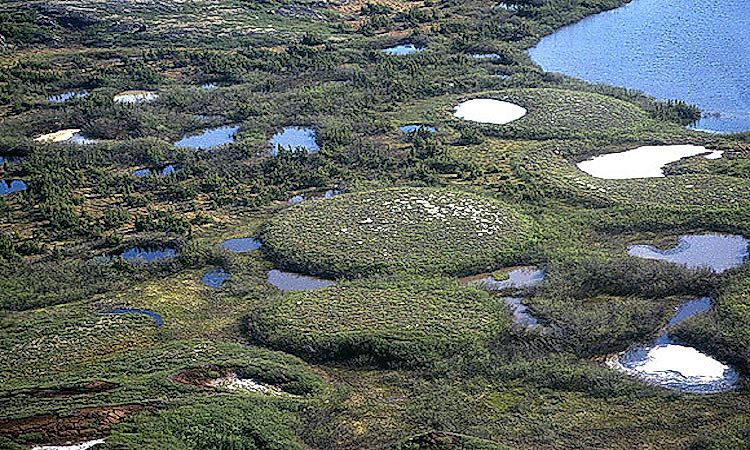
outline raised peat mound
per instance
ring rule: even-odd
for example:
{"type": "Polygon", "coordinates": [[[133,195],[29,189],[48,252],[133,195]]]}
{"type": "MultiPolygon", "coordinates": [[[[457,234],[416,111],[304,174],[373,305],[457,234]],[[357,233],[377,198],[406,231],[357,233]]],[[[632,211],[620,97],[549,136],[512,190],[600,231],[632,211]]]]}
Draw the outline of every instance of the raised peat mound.
{"type": "Polygon", "coordinates": [[[475,95],[471,99],[491,100],[510,103],[526,110],[526,114],[504,124],[479,124],[485,134],[507,137],[534,139],[588,138],[635,131],[650,127],[655,123],[643,109],[636,105],[616,98],[594,93],[550,88],[529,88],[486,92],[475,95]]]}
{"type": "Polygon", "coordinates": [[[379,273],[413,272],[434,274],[463,275],[478,273],[522,262],[535,237],[533,221],[506,203],[464,192],[426,188],[397,188],[385,190],[340,195],[325,202],[310,202],[297,205],[278,214],[267,223],[261,235],[265,250],[271,258],[284,267],[296,271],[331,277],[351,277],[379,273]]]}
{"type": "Polygon", "coordinates": [[[251,336],[264,344],[317,361],[340,360],[385,366],[400,365],[420,365],[435,359],[455,354],[464,354],[483,349],[486,341],[510,328],[510,321],[505,305],[492,299],[487,293],[474,288],[462,287],[456,280],[412,278],[403,280],[363,280],[342,283],[337,286],[317,291],[296,292],[283,295],[254,311],[249,318],[247,326],[251,336]]]}

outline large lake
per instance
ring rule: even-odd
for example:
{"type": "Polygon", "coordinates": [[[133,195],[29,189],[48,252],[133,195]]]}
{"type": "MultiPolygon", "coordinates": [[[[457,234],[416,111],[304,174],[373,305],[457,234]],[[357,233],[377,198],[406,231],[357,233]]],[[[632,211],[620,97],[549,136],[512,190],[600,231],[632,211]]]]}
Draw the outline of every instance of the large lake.
{"type": "Polygon", "coordinates": [[[693,126],[698,129],[721,132],[750,131],[750,2],[746,0],[634,0],[628,4],[617,9],[589,17],[542,39],[538,45],[530,50],[530,57],[547,71],[563,73],[592,82],[599,82],[640,90],[660,99],[679,99],[699,106],[704,111],[704,118],[693,126]]]}

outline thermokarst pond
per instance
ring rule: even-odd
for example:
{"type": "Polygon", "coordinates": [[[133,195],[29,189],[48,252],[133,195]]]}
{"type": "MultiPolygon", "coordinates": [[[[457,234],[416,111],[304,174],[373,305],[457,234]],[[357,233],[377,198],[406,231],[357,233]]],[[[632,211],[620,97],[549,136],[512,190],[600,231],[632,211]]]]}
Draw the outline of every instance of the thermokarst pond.
{"type": "Polygon", "coordinates": [[[662,260],[684,265],[692,269],[701,268],[709,268],[715,272],[720,273],[726,270],[742,265],[748,256],[748,240],[741,236],[711,233],[699,235],[685,235],[680,237],[676,247],[666,250],[662,250],[650,245],[632,245],[628,247],[628,254],[632,256],[649,259],[662,260]]]}
{"type": "Polygon", "coordinates": [[[746,0],[635,0],[619,8],[596,15],[564,28],[544,38],[529,52],[532,59],[547,71],[560,72],[594,83],[606,83],[643,91],[660,99],[679,99],[698,106],[704,110],[704,117],[696,124],[696,128],[723,132],[750,131],[750,92],[747,88],[747,81],[750,77],[750,66],[747,62],[747,50],[750,45],[750,19],[746,0]]]}
{"type": "Polygon", "coordinates": [[[333,281],[291,272],[287,272],[274,269],[267,272],[267,282],[283,292],[308,290],[312,290],[324,288],[333,285],[333,281]]]}
{"type": "Polygon", "coordinates": [[[105,314],[136,314],[145,315],[151,318],[157,328],[161,328],[163,324],[163,320],[160,314],[153,311],[141,309],[117,308],[113,309],[105,312],[105,314]]]}
{"type": "Polygon", "coordinates": [[[688,301],[679,307],[670,320],[664,332],[652,345],[637,346],[628,351],[610,358],[608,362],[608,366],[651,383],[679,391],[704,394],[722,392],[736,388],[740,376],[735,369],[716,360],[692,347],[676,344],[669,335],[669,329],[689,318],[706,311],[711,307],[711,301],[708,297],[688,301]]]}
{"type": "Polygon", "coordinates": [[[170,247],[139,247],[137,246],[128,248],[118,255],[128,261],[137,262],[143,262],[148,263],[168,259],[174,258],[177,253],[175,249],[170,247]]]}
{"type": "Polygon", "coordinates": [[[125,91],[118,94],[113,97],[113,101],[117,103],[131,104],[140,103],[145,103],[154,101],[160,97],[158,93],[150,91],[138,90],[133,90],[129,91],[125,91]]]}
{"type": "Polygon", "coordinates": [[[84,98],[90,94],[86,91],[67,91],[62,93],[53,95],[47,97],[47,100],[52,103],[62,103],[78,98],[84,98]]]}
{"type": "Polygon", "coordinates": [[[665,146],[643,146],[635,149],[622,152],[603,154],[577,164],[579,169],[597,178],[612,179],[624,179],[664,177],[663,167],[668,164],[685,158],[704,154],[706,159],[717,159],[722,157],[723,151],[709,150],[702,146],[688,145],[667,145],[665,146]]]}
{"type": "Polygon", "coordinates": [[[228,144],[233,143],[235,134],[238,132],[240,127],[237,125],[232,126],[224,126],[205,130],[199,134],[184,137],[178,141],[174,142],[174,147],[183,148],[208,149],[228,144]]]}
{"type": "Polygon", "coordinates": [[[391,47],[381,50],[385,53],[389,55],[400,56],[407,55],[424,51],[426,49],[423,47],[417,47],[416,45],[408,43],[410,44],[404,44],[391,47]]]}
{"type": "Polygon", "coordinates": [[[454,108],[454,116],[465,120],[482,123],[499,125],[508,123],[523,117],[527,112],[525,108],[508,102],[491,99],[473,99],[462,102],[454,108]]]}
{"type": "Polygon", "coordinates": [[[12,193],[26,190],[28,186],[23,180],[0,180],[0,195],[7,195],[12,193]]]}
{"type": "Polygon", "coordinates": [[[173,164],[170,164],[160,169],[143,168],[133,171],[133,175],[138,177],[157,176],[166,176],[175,173],[176,169],[173,164]]]}
{"type": "Polygon", "coordinates": [[[225,241],[221,244],[222,247],[236,253],[243,253],[257,250],[261,248],[262,244],[258,239],[251,237],[246,237],[244,238],[235,238],[229,239],[225,241]]]}
{"type": "Polygon", "coordinates": [[[464,281],[489,291],[500,291],[508,289],[522,289],[536,286],[544,280],[545,275],[543,270],[530,266],[513,269],[507,272],[507,278],[503,278],[497,279],[495,275],[489,275],[485,274],[464,278],[464,281]]]}
{"type": "Polygon", "coordinates": [[[42,135],[36,138],[35,141],[40,142],[68,142],[83,145],[93,144],[97,142],[96,140],[88,138],[81,134],[81,129],[64,129],[58,131],[42,135]]]}
{"type": "Polygon", "coordinates": [[[201,280],[204,285],[211,287],[215,289],[220,289],[223,285],[225,281],[229,279],[230,275],[224,268],[219,267],[206,272],[203,276],[201,280]]]}
{"type": "Polygon", "coordinates": [[[414,133],[418,131],[425,131],[431,133],[436,133],[437,131],[436,127],[426,125],[418,124],[410,124],[399,127],[400,131],[407,134],[414,133]]]}
{"type": "Polygon", "coordinates": [[[319,147],[316,141],[316,131],[311,128],[295,126],[284,127],[280,132],[273,135],[269,142],[271,149],[271,154],[274,156],[278,154],[279,146],[288,149],[303,149],[308,153],[312,153],[318,151],[319,147]]]}

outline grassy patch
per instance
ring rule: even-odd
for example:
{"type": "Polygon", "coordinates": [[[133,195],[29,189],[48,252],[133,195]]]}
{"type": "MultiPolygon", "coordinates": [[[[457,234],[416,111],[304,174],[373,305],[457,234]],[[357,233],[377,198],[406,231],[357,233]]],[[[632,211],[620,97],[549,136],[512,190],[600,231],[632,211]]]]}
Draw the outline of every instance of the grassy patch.
{"type": "Polygon", "coordinates": [[[248,320],[248,330],[254,338],[265,344],[316,360],[357,360],[376,364],[423,363],[439,357],[480,349],[488,339],[509,329],[510,321],[502,303],[491,300],[487,294],[474,288],[464,288],[451,280],[413,278],[399,281],[364,280],[342,283],[334,287],[312,292],[298,292],[285,295],[254,312],[248,320]]]}
{"type": "Polygon", "coordinates": [[[533,221],[506,203],[458,191],[417,188],[401,188],[343,195],[324,201],[304,203],[281,212],[267,223],[261,235],[267,255],[281,264],[299,271],[332,276],[359,276],[375,273],[414,272],[440,274],[464,275],[489,271],[500,266],[523,262],[526,252],[534,239],[533,221]]]}

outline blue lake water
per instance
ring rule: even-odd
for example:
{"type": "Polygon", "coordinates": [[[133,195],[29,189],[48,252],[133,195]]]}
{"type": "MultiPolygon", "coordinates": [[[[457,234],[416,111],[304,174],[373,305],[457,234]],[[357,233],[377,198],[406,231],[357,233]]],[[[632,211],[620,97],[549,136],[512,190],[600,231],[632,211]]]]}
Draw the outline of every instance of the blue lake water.
{"type": "Polygon", "coordinates": [[[662,260],[684,265],[691,269],[702,268],[709,268],[715,272],[720,273],[726,270],[742,265],[748,256],[748,242],[744,237],[737,235],[729,235],[709,233],[698,235],[686,235],[680,237],[677,246],[667,250],[663,250],[650,245],[632,245],[628,247],[629,255],[642,258],[662,260]]]}
{"type": "Polygon", "coordinates": [[[389,55],[394,55],[398,56],[411,54],[421,52],[425,49],[421,47],[417,47],[413,44],[402,44],[404,45],[399,45],[388,48],[381,50],[385,53],[389,55]]]}
{"type": "Polygon", "coordinates": [[[600,82],[640,90],[660,99],[679,99],[699,106],[705,115],[694,128],[722,132],[750,131],[750,3],[746,0],[634,0],[628,4],[617,9],[589,17],[542,39],[530,52],[530,57],[547,71],[560,72],[592,82],[600,82]]]}
{"type": "Polygon", "coordinates": [[[174,143],[174,147],[183,148],[208,149],[235,142],[234,137],[240,127],[238,126],[223,126],[204,130],[202,133],[195,135],[185,137],[174,143]]]}
{"type": "Polygon", "coordinates": [[[316,141],[316,131],[311,128],[292,126],[283,128],[283,130],[273,135],[269,142],[271,149],[271,155],[277,155],[279,146],[289,149],[303,148],[308,153],[312,153],[318,151],[319,147],[316,141]]]}
{"type": "Polygon", "coordinates": [[[24,181],[20,180],[13,180],[9,181],[5,180],[0,180],[0,195],[7,195],[12,193],[17,192],[23,191],[27,189],[27,185],[24,181]]]}
{"type": "Polygon", "coordinates": [[[223,285],[225,281],[229,279],[229,274],[223,267],[219,267],[206,272],[202,278],[202,282],[207,286],[211,287],[215,289],[220,289],[223,285]]]}
{"type": "Polygon", "coordinates": [[[139,261],[148,263],[161,260],[174,258],[176,255],[176,250],[169,247],[130,247],[118,255],[128,261],[140,262],[139,261]]]}
{"type": "Polygon", "coordinates": [[[233,252],[238,253],[243,253],[260,249],[262,245],[258,239],[250,237],[244,238],[235,238],[229,239],[223,242],[221,246],[233,252]]]}
{"type": "Polygon", "coordinates": [[[145,315],[149,317],[153,320],[155,325],[159,328],[163,326],[163,320],[160,314],[149,310],[139,309],[120,308],[116,308],[105,312],[107,314],[136,314],[145,315]]]}

